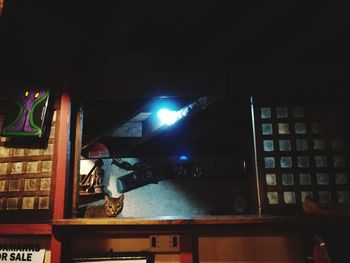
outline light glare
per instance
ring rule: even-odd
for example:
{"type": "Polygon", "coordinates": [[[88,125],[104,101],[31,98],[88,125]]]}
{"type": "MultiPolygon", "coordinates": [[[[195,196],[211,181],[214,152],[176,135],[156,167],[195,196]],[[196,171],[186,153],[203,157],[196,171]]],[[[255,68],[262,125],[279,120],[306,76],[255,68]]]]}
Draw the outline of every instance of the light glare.
{"type": "Polygon", "coordinates": [[[162,123],[163,124],[168,125],[168,126],[173,124],[178,120],[180,119],[181,115],[178,111],[173,111],[166,109],[162,109],[158,111],[157,115],[160,120],[162,123]]]}

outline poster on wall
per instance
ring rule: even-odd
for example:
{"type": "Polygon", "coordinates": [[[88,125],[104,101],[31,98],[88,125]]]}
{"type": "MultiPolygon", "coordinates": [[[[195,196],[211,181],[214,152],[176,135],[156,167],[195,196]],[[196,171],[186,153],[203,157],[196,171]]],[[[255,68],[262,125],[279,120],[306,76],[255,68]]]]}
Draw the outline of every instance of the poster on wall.
{"type": "Polygon", "coordinates": [[[42,248],[40,244],[33,244],[25,243],[27,244],[15,243],[0,243],[0,262],[2,263],[19,262],[17,263],[23,262],[27,262],[40,263],[44,262],[45,250],[46,249],[42,248]]]}
{"type": "Polygon", "coordinates": [[[50,98],[50,93],[48,89],[37,88],[33,87],[29,87],[27,88],[23,88],[13,91],[11,95],[11,99],[6,108],[4,122],[1,134],[2,136],[11,137],[42,138],[48,125],[50,98]]]}

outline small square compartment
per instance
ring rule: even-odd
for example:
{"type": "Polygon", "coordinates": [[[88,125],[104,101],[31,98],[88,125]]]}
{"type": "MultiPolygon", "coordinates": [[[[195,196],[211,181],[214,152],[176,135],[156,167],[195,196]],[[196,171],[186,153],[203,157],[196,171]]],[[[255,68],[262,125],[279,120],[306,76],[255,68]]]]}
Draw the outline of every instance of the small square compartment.
{"type": "Polygon", "coordinates": [[[264,140],[263,143],[263,147],[265,152],[269,152],[274,151],[274,144],[273,140],[264,140]]]}
{"type": "Polygon", "coordinates": [[[260,110],[260,115],[262,119],[272,118],[271,117],[271,108],[269,107],[261,107],[260,110]]]}
{"type": "Polygon", "coordinates": [[[300,173],[299,176],[299,184],[302,185],[311,185],[311,175],[308,173],[300,173]]]}
{"type": "Polygon", "coordinates": [[[289,191],[287,192],[283,192],[284,203],[289,204],[295,204],[296,202],[295,196],[295,192],[291,192],[289,191]]]}
{"type": "Polygon", "coordinates": [[[268,123],[266,124],[262,124],[262,134],[265,135],[272,135],[273,133],[273,131],[272,124],[268,123]]]}
{"type": "Polygon", "coordinates": [[[325,150],[326,148],[326,141],[323,139],[314,139],[313,142],[313,149],[316,150],[325,150]]]}
{"type": "Polygon", "coordinates": [[[312,200],[313,196],[313,193],[310,191],[302,191],[301,194],[301,198],[302,202],[304,202],[306,197],[310,197],[312,200]]]}
{"type": "Polygon", "coordinates": [[[287,123],[278,123],[278,133],[281,134],[288,134],[290,133],[289,128],[289,124],[287,123]]]}
{"type": "Polygon", "coordinates": [[[294,125],[295,129],[295,133],[298,134],[306,134],[307,130],[306,128],[306,124],[304,123],[295,123],[294,125]]]}
{"type": "Polygon", "coordinates": [[[277,118],[287,118],[288,116],[288,108],[286,107],[277,107],[276,110],[276,114],[277,118]]]}
{"type": "Polygon", "coordinates": [[[279,150],[282,151],[290,151],[291,149],[291,145],[290,140],[279,140],[279,150]]]}
{"type": "Polygon", "coordinates": [[[337,202],[340,203],[349,203],[350,199],[349,198],[349,192],[347,191],[337,191],[337,202]]]}
{"type": "Polygon", "coordinates": [[[308,150],[308,144],[306,139],[297,139],[296,142],[296,147],[297,151],[304,151],[308,150]]]}
{"type": "Polygon", "coordinates": [[[265,176],[266,180],[266,184],[270,186],[275,186],[277,185],[276,174],[266,174],[265,176]]]}
{"type": "Polygon", "coordinates": [[[264,167],[267,168],[275,168],[275,158],[273,157],[264,157],[264,167]]]}
{"type": "Polygon", "coordinates": [[[331,200],[331,195],[330,191],[319,191],[319,202],[322,204],[326,204],[330,202],[331,200]]]}
{"type": "Polygon", "coordinates": [[[327,167],[328,165],[327,156],[315,156],[315,166],[318,167],[327,167]]]}
{"type": "Polygon", "coordinates": [[[317,180],[317,184],[320,185],[328,185],[329,183],[329,175],[326,173],[317,173],[316,176],[317,180]]]}
{"type": "Polygon", "coordinates": [[[278,204],[278,193],[276,192],[267,192],[267,197],[269,205],[270,204],[278,204]]]}
{"type": "Polygon", "coordinates": [[[310,166],[309,163],[309,157],[307,156],[299,156],[297,157],[298,163],[298,167],[301,168],[306,168],[310,166]]]}
{"type": "Polygon", "coordinates": [[[291,168],[293,166],[292,163],[292,158],[288,156],[282,156],[280,159],[280,167],[283,168],[291,168]]]}
{"type": "Polygon", "coordinates": [[[333,157],[333,166],[336,167],[345,167],[346,165],[345,161],[345,157],[342,155],[336,155],[334,156],[333,157]]]}
{"type": "Polygon", "coordinates": [[[282,174],[282,185],[294,185],[294,175],[292,174],[282,174]]]}
{"type": "Polygon", "coordinates": [[[338,185],[344,185],[348,183],[348,178],[347,174],[343,173],[336,173],[335,176],[335,184],[338,185]]]}
{"type": "Polygon", "coordinates": [[[303,118],[305,115],[305,111],[304,107],[300,106],[295,106],[297,107],[293,107],[293,112],[294,118],[303,118]]]}

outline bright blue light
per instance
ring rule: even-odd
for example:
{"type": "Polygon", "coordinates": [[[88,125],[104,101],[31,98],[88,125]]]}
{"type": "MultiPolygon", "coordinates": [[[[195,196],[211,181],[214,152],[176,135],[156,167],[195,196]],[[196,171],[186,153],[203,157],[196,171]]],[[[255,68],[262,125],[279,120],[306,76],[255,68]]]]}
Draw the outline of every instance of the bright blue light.
{"type": "Polygon", "coordinates": [[[179,158],[179,160],[186,161],[184,160],[188,160],[188,157],[185,155],[181,155],[179,158]]]}
{"type": "Polygon", "coordinates": [[[160,120],[162,124],[170,125],[174,124],[177,120],[179,120],[181,115],[180,115],[178,111],[173,111],[163,108],[165,109],[160,109],[157,114],[157,115],[160,120]]]}

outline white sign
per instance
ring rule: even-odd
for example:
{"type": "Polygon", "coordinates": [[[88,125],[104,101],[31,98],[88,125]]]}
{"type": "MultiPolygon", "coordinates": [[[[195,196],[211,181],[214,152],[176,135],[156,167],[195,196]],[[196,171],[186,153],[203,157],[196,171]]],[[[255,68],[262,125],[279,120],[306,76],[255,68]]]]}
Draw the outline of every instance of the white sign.
{"type": "Polygon", "coordinates": [[[40,244],[26,244],[10,243],[4,244],[6,243],[0,243],[0,262],[2,263],[15,262],[24,262],[29,263],[27,262],[38,263],[43,263],[44,260],[45,250],[44,248],[41,248],[40,244]]]}

